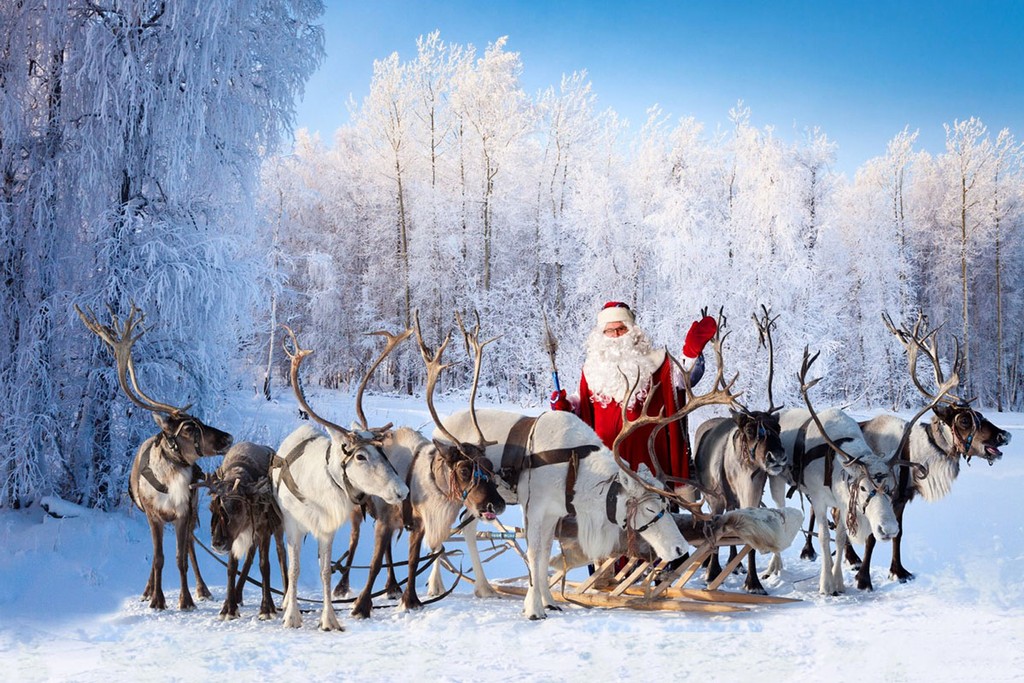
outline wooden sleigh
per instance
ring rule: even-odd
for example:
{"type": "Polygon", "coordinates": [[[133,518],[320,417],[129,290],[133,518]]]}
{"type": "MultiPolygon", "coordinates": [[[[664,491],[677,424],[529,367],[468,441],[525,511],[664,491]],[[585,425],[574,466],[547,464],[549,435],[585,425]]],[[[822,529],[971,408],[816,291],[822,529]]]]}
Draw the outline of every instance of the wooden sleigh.
{"type": "MultiPolygon", "coordinates": [[[[616,570],[619,557],[608,558],[584,581],[569,580],[569,571],[586,563],[579,554],[575,520],[570,517],[561,521],[557,537],[563,551],[562,555],[553,559],[552,564],[556,569],[548,578],[553,597],[560,602],[589,607],[625,608],[643,611],[664,611],[728,613],[749,611],[753,606],[791,604],[799,599],[726,590],[721,586],[755,548],[760,552],[773,552],[789,546],[802,521],[802,515],[796,510],[780,514],[779,534],[771,542],[762,537],[753,539],[736,526],[735,521],[753,511],[738,510],[723,515],[712,523],[694,524],[690,515],[674,515],[681,531],[694,548],[684,561],[671,568],[668,563],[649,557],[649,550],[641,545],[635,555],[616,570]],[[734,546],[741,548],[715,579],[700,587],[705,582],[697,577],[706,559],[724,546],[734,546]]],[[[517,541],[524,536],[521,528],[514,531],[478,532],[476,541],[489,541],[500,551],[512,549],[522,556],[523,552],[517,541]]],[[[492,585],[500,594],[517,597],[526,596],[528,576],[493,580],[492,585]]]]}

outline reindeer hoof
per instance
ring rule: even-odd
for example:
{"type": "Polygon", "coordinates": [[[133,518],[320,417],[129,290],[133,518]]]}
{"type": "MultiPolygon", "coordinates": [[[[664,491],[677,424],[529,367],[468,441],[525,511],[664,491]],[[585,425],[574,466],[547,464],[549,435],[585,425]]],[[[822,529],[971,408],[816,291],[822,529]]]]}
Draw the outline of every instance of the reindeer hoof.
{"type": "Polygon", "coordinates": [[[208,600],[213,596],[206,585],[201,585],[196,587],[196,598],[200,600],[208,600]]]}
{"type": "Polygon", "coordinates": [[[151,599],[149,606],[151,609],[162,610],[166,609],[166,604],[165,600],[161,597],[159,598],[155,597],[151,599]]]}
{"type": "Polygon", "coordinates": [[[805,550],[801,552],[800,557],[803,560],[809,561],[813,561],[817,559],[817,553],[812,550],[809,551],[805,550]]]}
{"type": "Polygon", "coordinates": [[[557,612],[563,611],[561,607],[557,605],[547,605],[544,607],[548,610],[553,611],[559,611],[557,612]]]}
{"type": "Polygon", "coordinates": [[[538,615],[529,615],[529,619],[532,621],[537,621],[542,620],[547,618],[545,614],[542,614],[538,615]]]}
{"type": "Polygon", "coordinates": [[[276,613],[272,611],[264,611],[259,613],[258,618],[261,621],[269,621],[275,619],[276,613]]]}
{"type": "Polygon", "coordinates": [[[238,613],[222,612],[219,615],[219,620],[224,621],[229,621],[236,620],[240,617],[238,613]]]}

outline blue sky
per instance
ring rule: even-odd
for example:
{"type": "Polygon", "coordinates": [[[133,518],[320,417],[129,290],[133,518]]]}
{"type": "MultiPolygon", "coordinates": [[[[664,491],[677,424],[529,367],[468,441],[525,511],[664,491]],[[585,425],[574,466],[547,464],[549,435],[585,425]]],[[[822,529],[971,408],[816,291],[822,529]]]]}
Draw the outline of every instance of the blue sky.
{"type": "Polygon", "coordinates": [[[727,112],[741,98],[751,109],[754,126],[773,125],[779,135],[791,140],[816,125],[839,144],[837,170],[850,174],[867,159],[884,153],[887,142],[905,126],[920,130],[919,147],[940,153],[945,139],[943,124],[977,115],[993,133],[1006,126],[1021,140],[1024,134],[1024,0],[934,2],[692,1],[662,2],[536,1],[325,0],[326,60],[308,84],[298,109],[297,126],[320,131],[324,140],[349,118],[345,104],[350,94],[358,101],[367,94],[374,61],[397,51],[404,60],[414,56],[416,38],[437,29],[446,42],[475,45],[479,52],[500,36],[509,35],[508,50],[520,53],[524,68],[522,83],[529,94],[559,83],[562,74],[586,68],[600,108],[613,108],[637,130],[654,103],[674,117],[693,116],[709,129],[727,125],[727,112]]]}

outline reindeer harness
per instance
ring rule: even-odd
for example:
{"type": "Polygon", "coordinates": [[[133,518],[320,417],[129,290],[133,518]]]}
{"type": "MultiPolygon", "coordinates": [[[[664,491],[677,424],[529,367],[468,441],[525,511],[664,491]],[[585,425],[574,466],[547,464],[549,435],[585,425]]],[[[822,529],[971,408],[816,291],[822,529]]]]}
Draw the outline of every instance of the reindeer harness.
{"type": "Polygon", "coordinates": [[[562,448],[536,452],[532,448],[536,426],[540,418],[524,416],[514,423],[507,438],[502,454],[499,474],[515,491],[520,475],[524,470],[537,468],[541,466],[568,463],[568,469],[565,484],[565,506],[568,514],[576,514],[573,502],[575,491],[575,484],[578,474],[579,460],[600,449],[600,445],[584,444],[570,448],[562,448]]]}
{"type": "MultiPolygon", "coordinates": [[[[281,469],[280,482],[285,484],[288,489],[300,502],[305,503],[306,499],[299,490],[290,470],[290,466],[305,453],[305,447],[311,442],[324,437],[320,435],[308,437],[300,442],[284,457],[274,454],[270,467],[271,472],[277,468],[281,469]]],[[[325,454],[325,468],[331,481],[353,504],[361,505],[365,498],[365,493],[355,494],[356,489],[348,478],[347,469],[348,464],[359,449],[350,450],[343,445],[341,447],[342,456],[341,461],[342,476],[343,480],[340,484],[328,467],[334,443],[331,439],[325,454]]],[[[385,458],[390,466],[390,461],[385,458]]]]}
{"type": "MultiPolygon", "coordinates": [[[[806,449],[806,441],[807,429],[813,418],[808,418],[797,431],[797,437],[794,444],[793,457],[793,466],[794,482],[785,497],[790,498],[799,486],[803,485],[805,468],[812,462],[820,458],[825,458],[823,480],[826,487],[832,487],[834,458],[829,456],[835,453],[831,446],[826,442],[818,445],[810,449],[806,449]]],[[[845,443],[853,440],[852,437],[842,437],[833,440],[836,445],[841,446],[845,443]]]]}
{"type": "Polygon", "coordinates": [[[140,456],[140,464],[139,475],[161,494],[169,494],[169,488],[157,478],[150,465],[150,456],[154,447],[160,447],[160,451],[171,464],[183,470],[194,467],[194,463],[189,463],[181,454],[180,447],[176,440],[183,426],[189,422],[193,422],[199,428],[194,439],[194,446],[196,454],[201,453],[200,437],[202,430],[201,426],[196,420],[186,420],[181,423],[173,436],[169,436],[161,431],[140,456]],[[162,448],[166,444],[166,449],[162,448]]]}
{"type": "MultiPolygon", "coordinates": [[[[473,462],[473,473],[470,485],[457,492],[453,468],[449,464],[449,475],[447,479],[447,492],[440,482],[445,482],[445,477],[438,477],[436,464],[440,458],[433,458],[430,465],[431,471],[431,476],[436,488],[447,498],[451,500],[458,498],[460,502],[464,503],[471,490],[481,483],[491,481],[493,476],[488,467],[481,463],[481,458],[473,458],[464,454],[465,460],[473,462]]],[[[429,441],[418,446],[414,452],[405,480],[406,485],[411,490],[411,483],[417,459],[425,449],[434,446],[429,441]]],[[[411,531],[413,527],[413,519],[411,494],[402,501],[402,518],[405,529],[411,531]]]]}

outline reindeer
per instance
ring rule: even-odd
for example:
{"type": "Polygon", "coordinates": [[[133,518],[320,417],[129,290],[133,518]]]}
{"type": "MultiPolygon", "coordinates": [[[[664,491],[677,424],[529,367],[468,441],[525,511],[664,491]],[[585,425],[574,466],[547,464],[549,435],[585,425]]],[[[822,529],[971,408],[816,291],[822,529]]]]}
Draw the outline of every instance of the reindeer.
{"type": "MultiPolygon", "coordinates": [[[[916,463],[925,468],[926,476],[920,470],[912,476],[908,468],[901,472],[893,503],[900,530],[893,540],[890,577],[904,583],[914,575],[903,567],[901,560],[901,542],[903,535],[903,515],[906,505],[919,494],[930,503],[945,497],[959,473],[961,457],[969,464],[973,457],[979,457],[991,464],[1003,456],[1000,447],[1010,443],[1010,434],[992,423],[966,401],[947,392],[932,409],[937,419],[914,425],[904,445],[899,447],[901,436],[907,429],[907,422],[894,415],[881,415],[860,424],[865,438],[874,451],[916,463]]],[[[883,314],[883,319],[888,329],[904,345],[913,368],[919,350],[926,354],[933,366],[936,386],[946,385],[935,340],[938,330],[928,331],[927,319],[921,315],[912,329],[897,329],[890,318],[883,314]]],[[[856,576],[858,588],[871,590],[870,565],[875,539],[873,535],[867,538],[863,560],[848,552],[846,558],[859,567],[856,576]]],[[[932,396],[917,379],[916,372],[912,371],[911,376],[917,389],[928,399],[932,396]]],[[[958,348],[954,354],[953,374],[958,371],[960,356],[958,348]]]]}
{"type": "MultiPolygon", "coordinates": [[[[819,415],[810,401],[809,392],[821,379],[807,380],[807,373],[820,354],[811,355],[806,347],[799,377],[801,394],[808,409],[785,410],[780,416],[783,443],[792,461],[791,478],[772,477],[770,485],[774,502],[782,508],[786,484],[790,485],[809,499],[817,523],[822,559],[819,592],[826,595],[835,595],[845,591],[841,559],[848,542],[865,543],[870,533],[882,540],[891,540],[899,533],[899,525],[894,512],[892,500],[896,482],[894,467],[911,466],[908,462],[884,457],[874,452],[866,441],[856,421],[839,408],[828,409],[819,415]],[[836,509],[835,560],[830,552],[828,520],[830,509],[836,509]]],[[[944,384],[933,401],[933,406],[950,386],[944,384]]],[[[910,421],[912,425],[931,406],[927,406],[910,421]]]]}
{"type": "MultiPolygon", "coordinates": [[[[681,556],[689,548],[669,513],[669,501],[691,509],[700,507],[665,489],[644,466],[635,474],[617,452],[622,440],[638,429],[654,426],[653,433],[672,420],[682,419],[696,408],[714,403],[732,403],[731,384],[722,382],[721,347],[716,343],[719,365],[717,382],[709,393],[695,397],[688,387],[686,406],[670,416],[645,416],[650,391],[640,418],[630,421],[624,413],[622,430],[609,450],[594,431],[573,413],[554,411],[533,418],[501,410],[476,410],[471,396],[469,409],[454,414],[443,420],[444,431],[435,430],[435,438],[446,433],[461,441],[476,437],[490,443],[484,452],[494,468],[510,488],[506,501],[524,506],[530,584],[524,602],[524,613],[532,620],[546,618],[545,609],[558,610],[547,580],[551,546],[559,520],[569,515],[576,515],[581,549],[589,559],[607,558],[615,552],[622,531],[642,537],[662,560],[671,561],[681,556]]],[[[476,522],[471,519],[464,530],[475,576],[475,595],[481,598],[497,594],[485,576],[476,545],[476,522]]]]}
{"type": "MultiPolygon", "coordinates": [[[[708,497],[712,514],[720,514],[728,510],[761,507],[768,476],[782,476],[791,464],[780,439],[780,428],[778,412],[782,407],[774,405],[772,389],[774,359],[771,332],[777,318],[770,318],[767,308],[762,306],[763,318],[753,317],[760,336],[760,345],[767,348],[769,356],[768,389],[769,407],[766,411],[751,411],[742,406],[740,411],[730,410],[730,418],[720,417],[709,419],[699,426],[695,435],[694,460],[698,482],[718,495],[708,497]]],[[[766,594],[756,570],[756,554],[753,550],[748,556],[744,590],[756,594],[766,594]]],[[[707,577],[710,582],[722,572],[717,551],[709,557],[707,577]]],[[[729,552],[731,561],[737,550],[734,545],[729,552]]],[[[721,330],[725,323],[724,318],[717,329],[721,330]]]]}
{"type": "Polygon", "coordinates": [[[166,523],[174,524],[176,543],[176,562],[180,577],[179,610],[190,610],[196,607],[188,586],[187,571],[190,559],[196,576],[196,594],[201,599],[208,599],[211,595],[200,573],[195,555],[193,532],[198,518],[197,495],[193,485],[203,474],[196,463],[199,457],[223,454],[232,444],[232,435],[204,423],[187,412],[191,406],[177,407],[151,399],[140,389],[131,353],[133,345],[145,332],[143,325],[145,314],[133,304],[123,325],[111,309],[111,326],[101,325],[91,310],[82,311],[76,304],[75,310],[86,326],[109,346],[115,358],[119,385],[131,402],[151,413],[160,431],[142,443],[134,459],[129,481],[129,493],[133,502],[145,514],[150,527],[153,546],[153,556],[150,573],[142,599],[148,599],[152,609],[166,609],[166,603],[162,587],[163,551],[163,528],[166,523]]]}
{"type": "Polygon", "coordinates": [[[258,618],[269,621],[276,613],[271,592],[269,551],[271,538],[275,538],[282,578],[288,577],[284,560],[283,527],[281,515],[274,497],[269,478],[270,466],[275,453],[270,447],[249,442],[241,442],[231,447],[221,465],[205,485],[210,489],[211,541],[214,551],[228,555],[226,598],[219,617],[223,620],[237,619],[244,583],[257,548],[260,556],[259,566],[262,580],[262,597],[258,618]],[[239,577],[238,563],[243,557],[246,561],[239,577]]]}
{"type": "MultiPolygon", "coordinates": [[[[505,510],[505,502],[496,488],[494,475],[480,445],[460,442],[449,434],[446,441],[430,441],[411,428],[403,427],[388,433],[384,438],[383,450],[409,487],[409,495],[401,505],[390,504],[378,497],[370,497],[367,506],[375,520],[375,546],[366,585],[353,607],[352,616],[365,618],[370,616],[373,584],[380,570],[383,555],[389,549],[394,531],[409,529],[408,581],[400,603],[405,610],[423,607],[415,586],[423,540],[432,551],[437,551],[448,537],[459,510],[465,507],[473,517],[493,520],[505,510]]],[[[423,341],[417,313],[415,317],[416,336],[428,371],[426,399],[429,411],[436,425],[444,433],[433,402],[433,395],[440,372],[447,366],[441,364],[440,359],[450,340],[450,333],[433,356],[423,341]]],[[[474,379],[474,387],[479,379],[478,372],[474,379]]]]}
{"type": "Polygon", "coordinates": [[[308,424],[300,427],[283,440],[270,468],[275,495],[282,512],[287,540],[288,570],[287,586],[283,603],[285,627],[298,628],[303,624],[297,597],[301,545],[306,533],[312,533],[317,538],[323,593],[323,605],[319,626],[322,631],[342,630],[331,601],[331,552],[335,533],[350,517],[353,510],[369,495],[375,495],[390,504],[399,504],[408,494],[408,488],[380,448],[390,426],[367,430],[348,430],[320,416],[307,403],[299,379],[298,371],[301,363],[312,351],[300,347],[294,332],[285,325],[292,347],[285,343],[284,348],[291,361],[290,378],[300,407],[329,433],[329,438],[308,424]]]}

